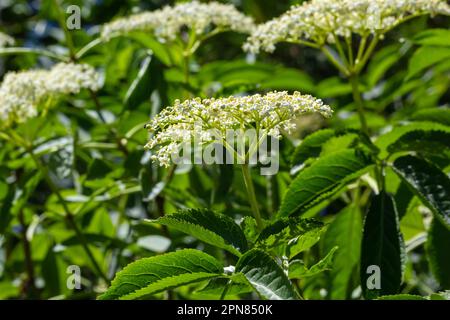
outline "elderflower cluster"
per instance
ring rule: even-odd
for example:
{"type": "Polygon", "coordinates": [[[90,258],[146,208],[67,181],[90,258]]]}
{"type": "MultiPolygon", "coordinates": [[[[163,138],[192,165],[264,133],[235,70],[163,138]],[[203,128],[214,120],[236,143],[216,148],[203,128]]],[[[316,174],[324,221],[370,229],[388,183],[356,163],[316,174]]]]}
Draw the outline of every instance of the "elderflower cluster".
{"type": "Polygon", "coordinates": [[[13,38],[8,35],[1,32],[0,33],[0,48],[2,48],[8,46],[14,45],[15,41],[13,38]]]}
{"type": "Polygon", "coordinates": [[[331,108],[319,99],[295,91],[292,95],[284,92],[271,92],[264,95],[256,94],[252,96],[202,99],[198,98],[181,102],[177,100],[173,106],[166,108],[148,123],[146,127],[152,134],[151,140],[147,143],[146,148],[156,150],[152,157],[162,165],[167,166],[171,163],[171,154],[178,151],[184,143],[200,141],[204,144],[215,143],[222,144],[227,138],[230,131],[243,133],[248,129],[257,129],[259,136],[271,136],[279,139],[282,131],[290,132],[296,127],[292,121],[301,114],[317,112],[326,117],[330,117],[332,113],[331,108]]]}
{"type": "Polygon", "coordinates": [[[352,33],[364,36],[375,34],[382,35],[401,23],[407,18],[426,14],[435,15],[439,14],[450,15],[450,7],[445,0],[311,0],[298,6],[294,6],[288,11],[279,17],[257,27],[244,45],[245,50],[253,53],[257,53],[262,50],[272,52],[278,42],[295,42],[305,40],[321,45],[335,42],[335,37],[350,37],[352,33]]]}
{"type": "Polygon", "coordinates": [[[205,3],[201,3],[196,1],[177,4],[174,7],[168,6],[158,10],[136,14],[108,23],[103,26],[101,36],[106,40],[118,34],[125,34],[134,31],[147,31],[152,33],[162,42],[174,40],[183,28],[188,28],[193,31],[198,35],[206,34],[215,28],[221,31],[234,31],[242,33],[249,33],[253,30],[254,26],[253,20],[238,11],[234,6],[215,2],[205,3]]]}
{"type": "Polygon", "coordinates": [[[3,81],[0,86],[0,126],[8,126],[15,122],[19,123],[37,115],[39,105],[52,97],[64,94],[78,93],[82,88],[87,88],[95,91],[99,89],[99,74],[90,66],[85,64],[63,63],[59,63],[49,70],[34,70],[18,72],[10,72],[6,74],[3,81]]]}

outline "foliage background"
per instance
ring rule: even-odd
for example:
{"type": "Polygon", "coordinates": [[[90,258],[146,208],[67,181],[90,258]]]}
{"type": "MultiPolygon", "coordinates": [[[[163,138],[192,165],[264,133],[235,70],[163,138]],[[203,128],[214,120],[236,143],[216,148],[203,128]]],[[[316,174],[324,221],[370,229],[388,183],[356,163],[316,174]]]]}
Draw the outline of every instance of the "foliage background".
{"type": "MultiPolygon", "coordinates": [[[[179,172],[163,192],[158,193],[166,171],[150,163],[143,147],[148,136],[143,126],[152,114],[190,91],[201,96],[221,96],[270,90],[297,90],[322,98],[335,109],[335,116],[329,122],[313,116],[302,118],[298,132],[283,141],[281,172],[272,179],[253,175],[264,216],[268,217],[277,210],[291,180],[289,158],[300,139],[321,128],[358,128],[359,124],[354,109],[350,85],[342,79],[320,52],[304,47],[282,44],[272,55],[262,54],[255,58],[242,52],[241,45],[246,36],[227,32],[208,40],[200,49],[191,65],[190,88],[184,87],[182,69],[164,62],[164,49],[141,38],[134,40],[118,39],[94,49],[81,60],[103,71],[104,85],[95,100],[86,93],[64,99],[44,118],[38,118],[17,129],[20,135],[34,138],[34,147],[47,165],[53,181],[70,202],[70,208],[76,213],[76,220],[104,274],[111,279],[117,271],[136,259],[184,248],[197,248],[231,264],[234,260],[224,252],[177,231],[142,222],[146,218],[157,218],[181,208],[209,207],[237,219],[250,214],[242,179],[238,171],[229,166],[196,167],[189,172],[179,172]]],[[[2,140],[0,149],[0,298],[64,298],[75,299],[94,298],[108,286],[96,272],[64,217],[58,200],[25,152],[2,140]],[[82,270],[82,290],[72,291],[66,285],[68,265],[79,265],[82,270]]],[[[450,126],[449,105],[450,46],[428,46],[416,40],[419,33],[430,28],[449,28],[449,17],[421,17],[400,26],[390,33],[377,50],[362,79],[368,121],[371,129],[382,132],[407,122],[431,121],[437,125],[450,126]],[[428,63],[439,50],[447,52],[447,58],[428,63]]],[[[356,234],[350,235],[345,223],[361,223],[370,193],[370,180],[358,182],[363,185],[359,201],[354,207],[348,192],[340,193],[305,215],[331,223],[339,216],[341,223],[332,225],[317,245],[301,255],[305,265],[314,265],[335,245],[342,247],[336,255],[333,269],[298,282],[303,297],[310,299],[331,299],[360,298],[358,263],[361,226],[355,226],[356,234]]],[[[387,190],[397,195],[404,210],[401,226],[408,250],[402,293],[424,295],[450,288],[449,267],[439,280],[429,267],[425,235],[430,221],[430,212],[410,195],[400,197],[399,179],[391,172],[387,172],[387,190]]],[[[14,0],[0,3],[0,29],[15,38],[20,46],[48,49],[57,52],[67,52],[64,35],[58,23],[58,9],[51,0],[33,1],[14,0]]],[[[174,1],[73,1],[63,1],[63,5],[76,4],[82,8],[82,31],[71,31],[75,47],[79,49],[96,37],[101,24],[139,9],[152,10],[174,1]]],[[[280,14],[299,1],[233,0],[240,10],[262,22],[280,14]]],[[[55,61],[45,56],[28,54],[0,56],[0,75],[10,71],[50,66],[55,61]]],[[[197,291],[201,284],[159,294],[156,298],[218,298],[197,291]]],[[[352,142],[344,136],[335,138],[324,146],[324,154],[348,147],[352,142]]],[[[448,174],[449,153],[431,154],[435,163],[448,174]]],[[[255,297],[248,292],[239,297],[255,297]]],[[[442,246],[448,250],[448,238],[442,246]]]]}

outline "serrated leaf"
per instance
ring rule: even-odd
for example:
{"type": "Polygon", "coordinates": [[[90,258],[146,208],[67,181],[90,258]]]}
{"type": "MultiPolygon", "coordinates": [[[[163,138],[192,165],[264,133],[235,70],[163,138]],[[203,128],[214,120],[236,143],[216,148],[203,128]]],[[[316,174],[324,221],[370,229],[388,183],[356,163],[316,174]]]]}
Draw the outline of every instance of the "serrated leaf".
{"type": "Polygon", "coordinates": [[[227,277],[222,277],[214,278],[208,282],[206,286],[195,292],[201,294],[221,296],[224,291],[226,286],[228,286],[226,293],[226,295],[236,295],[253,292],[252,286],[248,282],[243,274],[237,273],[227,277]]]}
{"type": "Polygon", "coordinates": [[[389,151],[388,153],[387,148],[401,137],[409,132],[418,130],[425,131],[439,131],[450,132],[450,127],[436,123],[430,122],[415,122],[410,124],[402,126],[396,126],[390,131],[378,137],[374,144],[380,149],[379,157],[383,159],[389,156],[389,151]]]}
{"type": "Polygon", "coordinates": [[[450,132],[441,131],[437,130],[415,130],[406,133],[393,143],[388,146],[387,150],[391,153],[409,151],[414,151],[422,153],[437,154],[442,154],[445,150],[450,151],[450,132]]]}
{"type": "Polygon", "coordinates": [[[117,273],[108,290],[98,298],[103,300],[118,299],[140,299],[165,290],[208,279],[219,276],[223,274],[223,266],[216,259],[209,255],[198,250],[190,249],[182,250],[135,261],[127,266],[121,271],[117,273]]]}
{"type": "Polygon", "coordinates": [[[351,149],[337,152],[321,158],[316,161],[309,167],[302,170],[292,182],[284,197],[279,213],[280,216],[288,216],[294,214],[299,214],[304,210],[309,208],[321,201],[330,197],[348,183],[359,177],[368,170],[373,163],[370,157],[365,153],[361,151],[351,149]]]}
{"type": "Polygon", "coordinates": [[[271,300],[290,300],[297,299],[297,295],[291,283],[282,269],[268,254],[261,250],[257,249],[252,249],[243,255],[239,260],[236,266],[236,272],[242,273],[261,297],[271,300]]]}
{"type": "Polygon", "coordinates": [[[382,295],[389,295],[396,294],[399,290],[402,279],[402,270],[404,249],[403,239],[400,230],[398,216],[393,198],[382,190],[378,195],[373,196],[364,223],[363,235],[361,249],[361,266],[360,270],[361,286],[364,297],[368,299],[372,299],[382,295]],[[368,286],[377,283],[376,277],[379,277],[380,288],[368,286]],[[379,268],[379,273],[369,270],[374,266],[379,268]]]}
{"type": "Polygon", "coordinates": [[[362,233],[362,220],[360,210],[358,206],[353,205],[345,208],[337,214],[337,216],[329,226],[324,237],[324,252],[329,252],[335,245],[339,248],[334,256],[333,268],[330,273],[331,284],[330,299],[345,299],[349,297],[349,292],[354,288],[350,286],[350,280],[355,272],[360,258],[360,252],[362,233]]]}
{"type": "Polygon", "coordinates": [[[213,211],[205,209],[186,209],[170,215],[167,215],[156,220],[150,220],[154,222],[164,225],[168,227],[172,227],[195,237],[200,240],[215,246],[226,250],[238,256],[239,256],[248,249],[247,241],[244,234],[239,226],[229,217],[222,214],[214,213],[213,211]]]}
{"type": "Polygon", "coordinates": [[[439,219],[450,229],[450,178],[437,167],[425,160],[412,156],[405,156],[396,159],[393,165],[395,171],[410,188],[433,213],[439,219]]]}
{"type": "Polygon", "coordinates": [[[256,246],[265,249],[279,248],[279,254],[286,255],[291,259],[299,253],[308,249],[318,242],[322,233],[324,232],[325,226],[322,222],[312,219],[288,218],[283,218],[276,221],[262,230],[256,242],[256,246]]]}
{"type": "Polygon", "coordinates": [[[335,130],[331,129],[324,129],[313,133],[307,136],[295,150],[291,159],[291,166],[301,165],[309,158],[314,157],[318,157],[322,149],[322,145],[327,141],[332,138],[335,134],[335,130]]]}
{"type": "Polygon", "coordinates": [[[291,166],[302,166],[309,158],[315,158],[336,152],[346,148],[356,140],[362,143],[374,152],[378,153],[377,149],[368,137],[359,130],[350,128],[348,129],[342,129],[338,130],[330,129],[323,129],[315,132],[307,136],[295,149],[290,162],[291,166]]]}
{"type": "Polygon", "coordinates": [[[450,289],[450,231],[437,219],[433,219],[429,232],[426,245],[428,260],[430,264],[430,268],[434,276],[438,281],[443,289],[450,289]]]}
{"type": "Polygon", "coordinates": [[[412,120],[421,121],[430,121],[440,123],[447,126],[450,126],[450,108],[441,107],[439,108],[432,108],[420,109],[414,113],[411,117],[412,120]]]}
{"type": "Polygon", "coordinates": [[[259,235],[259,232],[256,220],[253,217],[247,216],[242,219],[240,226],[246,238],[250,243],[254,243],[256,242],[259,235]]]}
{"type": "Polygon", "coordinates": [[[300,279],[308,277],[314,276],[324,271],[333,269],[333,262],[334,254],[338,248],[337,246],[332,248],[328,254],[322,259],[318,262],[309,268],[306,267],[302,261],[296,260],[292,261],[289,265],[289,279],[300,279]]]}

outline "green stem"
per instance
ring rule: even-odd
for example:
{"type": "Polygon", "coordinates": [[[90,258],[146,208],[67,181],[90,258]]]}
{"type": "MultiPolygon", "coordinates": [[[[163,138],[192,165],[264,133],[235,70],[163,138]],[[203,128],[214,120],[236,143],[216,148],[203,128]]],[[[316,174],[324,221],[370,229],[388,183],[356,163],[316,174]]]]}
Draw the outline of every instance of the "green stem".
{"type": "Polygon", "coordinates": [[[241,167],[247,192],[254,217],[256,220],[257,226],[260,231],[262,230],[263,226],[263,224],[260,213],[256,197],[253,183],[251,177],[249,166],[248,164],[243,164],[241,167]]]}
{"type": "Polygon", "coordinates": [[[190,72],[189,67],[190,69],[190,56],[187,54],[185,54],[184,57],[184,80],[186,84],[189,84],[190,72]]]}
{"type": "Polygon", "coordinates": [[[340,63],[330,52],[326,47],[322,47],[321,50],[326,56],[333,65],[340,71],[344,74],[344,75],[349,76],[349,72],[347,68],[340,63]]]}
{"type": "Polygon", "coordinates": [[[364,113],[364,107],[363,103],[359,89],[359,82],[358,75],[356,74],[352,74],[349,78],[349,80],[351,84],[354,102],[355,102],[360,122],[362,131],[369,136],[369,131],[366,119],[364,113]]]}
{"type": "Polygon", "coordinates": [[[368,36],[363,36],[360,41],[358,50],[356,58],[354,62],[355,65],[358,65],[361,59],[366,47],[367,37],[368,36]]]}
{"type": "Polygon", "coordinates": [[[44,56],[65,62],[68,62],[69,60],[67,57],[59,55],[48,50],[33,48],[13,47],[9,47],[11,48],[1,48],[0,51],[0,56],[5,55],[27,54],[32,54],[44,56]]]}
{"type": "Polygon", "coordinates": [[[231,284],[231,280],[229,280],[226,284],[223,291],[222,292],[220,298],[220,300],[224,300],[226,296],[226,295],[228,292],[231,284]]]}
{"type": "Polygon", "coordinates": [[[338,53],[341,59],[346,67],[350,66],[351,60],[347,59],[347,57],[344,51],[339,38],[335,35],[333,34],[335,41],[336,47],[338,51],[338,53]]]}
{"type": "Polygon", "coordinates": [[[364,67],[367,63],[372,54],[375,49],[377,44],[378,44],[379,38],[378,36],[375,36],[375,38],[373,38],[371,42],[362,56],[361,60],[359,61],[358,62],[354,69],[354,73],[357,74],[361,73],[360,72],[364,67]]]}
{"type": "Polygon", "coordinates": [[[98,38],[92,41],[87,44],[82,48],[75,54],[75,59],[78,60],[80,59],[88,52],[93,48],[103,43],[102,39],[100,38],[98,38]]]}
{"type": "Polygon", "coordinates": [[[349,66],[351,68],[353,68],[354,64],[354,57],[352,41],[352,37],[350,36],[351,37],[346,37],[345,39],[347,46],[349,66]]]}

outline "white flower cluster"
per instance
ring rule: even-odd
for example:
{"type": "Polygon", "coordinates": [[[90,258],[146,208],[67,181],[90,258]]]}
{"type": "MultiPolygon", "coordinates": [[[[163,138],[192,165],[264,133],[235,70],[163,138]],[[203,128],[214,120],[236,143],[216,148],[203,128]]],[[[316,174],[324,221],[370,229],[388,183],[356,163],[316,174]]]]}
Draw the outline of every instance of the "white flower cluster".
{"type": "Polygon", "coordinates": [[[308,95],[303,95],[296,91],[292,95],[284,92],[271,92],[264,95],[256,94],[252,96],[203,99],[198,98],[181,102],[177,100],[173,106],[164,108],[146,127],[153,135],[145,147],[149,149],[157,149],[152,158],[167,167],[171,162],[170,155],[179,150],[184,143],[197,141],[198,136],[203,143],[221,143],[226,140],[230,131],[243,133],[249,129],[255,129],[260,136],[271,136],[277,138],[281,137],[280,131],[290,131],[296,127],[292,121],[301,114],[317,112],[326,117],[331,117],[332,109],[320,100],[308,95]]]}
{"type": "Polygon", "coordinates": [[[6,74],[3,81],[0,86],[0,126],[8,126],[15,122],[19,123],[38,114],[38,107],[49,98],[63,94],[77,93],[84,88],[88,88],[95,91],[99,89],[99,76],[95,69],[90,66],[85,64],[63,63],[59,63],[49,70],[34,70],[18,72],[11,72],[6,74]]]}
{"type": "Polygon", "coordinates": [[[216,28],[221,31],[234,31],[242,33],[249,33],[253,30],[254,26],[253,20],[240,12],[233,5],[221,4],[216,2],[202,3],[196,1],[177,4],[174,7],[168,6],[158,10],[136,14],[108,23],[103,26],[101,35],[106,40],[117,34],[125,34],[132,31],[147,31],[153,33],[161,42],[174,40],[183,28],[188,28],[194,31],[198,35],[206,34],[216,28]]]}
{"type": "Polygon", "coordinates": [[[243,46],[246,51],[257,53],[261,50],[272,52],[278,42],[296,42],[300,40],[306,40],[321,45],[335,42],[335,37],[350,37],[352,33],[362,36],[367,36],[371,34],[383,34],[402,22],[409,17],[427,14],[434,15],[439,14],[450,15],[450,7],[445,0],[311,0],[298,6],[294,6],[288,11],[279,17],[257,27],[243,46]]]}
{"type": "Polygon", "coordinates": [[[2,48],[8,46],[14,45],[15,41],[13,38],[8,35],[1,32],[0,33],[0,48],[2,48]]]}

